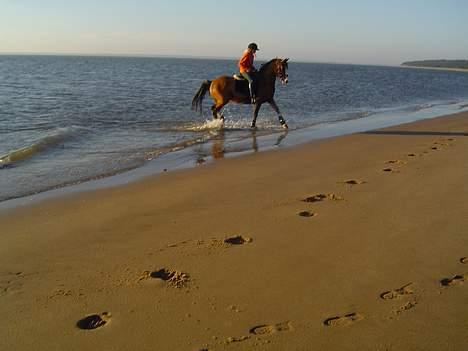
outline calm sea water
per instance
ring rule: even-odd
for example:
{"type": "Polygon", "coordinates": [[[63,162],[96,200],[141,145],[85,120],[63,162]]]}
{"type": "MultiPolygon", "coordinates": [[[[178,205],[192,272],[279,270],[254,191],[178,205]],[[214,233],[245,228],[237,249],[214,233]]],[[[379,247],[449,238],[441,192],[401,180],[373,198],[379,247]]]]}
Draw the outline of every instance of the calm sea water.
{"type": "MultiPolygon", "coordinates": [[[[235,147],[239,141],[253,138],[250,130],[251,106],[228,104],[223,112],[227,119],[223,128],[209,122],[211,99],[207,97],[204,104],[205,115],[201,116],[191,111],[191,100],[203,80],[236,72],[236,61],[218,60],[152,58],[29,56],[0,56],[0,201],[19,197],[134,169],[151,162],[167,162],[168,156],[189,149],[193,164],[201,163],[208,156],[220,157],[228,151],[242,151],[235,147]],[[209,152],[204,146],[208,144],[212,145],[209,152]]],[[[276,99],[291,129],[288,136],[294,133],[343,121],[378,118],[384,115],[389,119],[423,110],[429,111],[444,108],[451,111],[468,107],[468,73],[409,69],[394,67],[299,63],[290,60],[289,85],[277,87],[276,99]]],[[[278,143],[285,135],[281,134],[276,115],[266,104],[260,112],[255,138],[278,134],[278,143]]]]}

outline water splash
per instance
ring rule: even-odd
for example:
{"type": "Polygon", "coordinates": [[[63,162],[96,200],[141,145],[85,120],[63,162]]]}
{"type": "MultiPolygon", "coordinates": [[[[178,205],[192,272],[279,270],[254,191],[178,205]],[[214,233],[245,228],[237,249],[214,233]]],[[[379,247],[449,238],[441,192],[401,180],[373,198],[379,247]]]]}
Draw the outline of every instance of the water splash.
{"type": "Polygon", "coordinates": [[[196,126],[195,125],[193,130],[203,131],[206,130],[219,130],[225,127],[225,121],[222,119],[212,119],[210,120],[205,120],[205,122],[200,125],[196,126]]]}
{"type": "MultiPolygon", "coordinates": [[[[238,131],[245,131],[251,129],[251,121],[246,119],[235,119],[229,118],[224,120],[218,119],[214,120],[206,120],[202,123],[194,123],[189,125],[185,125],[180,128],[179,131],[184,131],[207,132],[211,133],[213,132],[217,132],[221,130],[238,131]]],[[[257,129],[275,131],[281,128],[281,125],[277,121],[261,120],[257,122],[257,129]]]]}

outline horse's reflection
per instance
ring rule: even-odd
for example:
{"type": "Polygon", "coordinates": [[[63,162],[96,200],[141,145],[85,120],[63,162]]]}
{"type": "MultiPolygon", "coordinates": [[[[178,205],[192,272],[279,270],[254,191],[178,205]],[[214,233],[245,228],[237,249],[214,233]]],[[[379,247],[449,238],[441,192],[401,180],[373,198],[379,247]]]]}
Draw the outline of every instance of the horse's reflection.
{"type": "MultiPolygon", "coordinates": [[[[226,153],[231,152],[242,152],[249,151],[258,152],[260,149],[258,141],[258,136],[257,130],[249,130],[251,139],[250,147],[247,143],[240,149],[235,148],[231,150],[226,150],[226,136],[224,130],[220,130],[212,140],[210,152],[208,153],[202,149],[198,150],[198,155],[196,163],[201,164],[205,162],[205,157],[210,155],[215,160],[224,158],[226,153]]],[[[273,145],[278,147],[286,137],[289,131],[285,130],[285,131],[278,135],[277,139],[273,145]]]]}
{"type": "Polygon", "coordinates": [[[284,132],[280,134],[277,140],[274,145],[277,146],[279,146],[281,143],[286,137],[288,133],[288,130],[285,130],[284,132]]]}
{"type": "Polygon", "coordinates": [[[225,150],[225,134],[224,130],[220,130],[213,142],[211,150],[211,154],[214,159],[219,159],[224,158],[225,150]]]}

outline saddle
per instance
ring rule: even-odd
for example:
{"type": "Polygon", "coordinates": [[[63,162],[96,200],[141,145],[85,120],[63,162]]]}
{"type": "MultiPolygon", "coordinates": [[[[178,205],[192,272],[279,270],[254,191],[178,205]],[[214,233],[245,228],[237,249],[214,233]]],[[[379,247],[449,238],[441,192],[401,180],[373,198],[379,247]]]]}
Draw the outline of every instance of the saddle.
{"type": "Polygon", "coordinates": [[[241,81],[243,80],[245,81],[246,79],[239,73],[234,73],[233,76],[234,79],[237,80],[241,81]]]}
{"type": "MultiPolygon", "coordinates": [[[[248,83],[246,79],[239,73],[234,73],[232,77],[235,79],[235,87],[236,91],[245,96],[249,98],[250,94],[248,83]]],[[[255,77],[255,78],[253,86],[256,91],[256,88],[257,84],[255,84],[257,77],[255,77]]]]}

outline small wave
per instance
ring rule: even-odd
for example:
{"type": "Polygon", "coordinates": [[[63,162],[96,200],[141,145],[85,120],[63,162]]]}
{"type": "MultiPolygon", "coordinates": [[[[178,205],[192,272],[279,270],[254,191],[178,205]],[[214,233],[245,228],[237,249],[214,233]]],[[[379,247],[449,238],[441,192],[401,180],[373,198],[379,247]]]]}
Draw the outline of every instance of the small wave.
{"type": "Polygon", "coordinates": [[[450,106],[459,104],[460,102],[455,100],[452,100],[448,101],[441,101],[424,103],[407,107],[403,109],[402,110],[410,112],[417,112],[425,110],[427,110],[440,107],[448,107],[450,106]]]}
{"type": "Polygon", "coordinates": [[[436,105],[432,104],[428,103],[429,104],[423,104],[414,106],[413,110],[415,111],[419,111],[427,109],[429,109],[435,106],[436,105]]]}
{"type": "Polygon", "coordinates": [[[11,151],[4,155],[0,157],[0,167],[5,168],[9,165],[20,162],[32,157],[53,147],[63,142],[71,136],[73,132],[73,128],[60,128],[53,134],[45,137],[29,145],[16,150],[11,151]]]}
{"type": "Polygon", "coordinates": [[[154,160],[153,159],[165,154],[182,150],[195,145],[205,143],[218,135],[215,133],[210,133],[199,137],[191,139],[185,140],[159,148],[155,150],[147,151],[145,158],[148,161],[154,160]]]}
{"type": "Polygon", "coordinates": [[[343,114],[340,114],[337,116],[330,117],[326,118],[326,122],[330,123],[331,122],[338,122],[354,120],[371,116],[371,115],[375,114],[375,111],[359,111],[355,112],[347,112],[343,114]]]}
{"type": "Polygon", "coordinates": [[[373,114],[375,112],[367,111],[358,111],[360,112],[356,112],[348,114],[348,119],[350,120],[362,118],[367,117],[373,114]]]}

